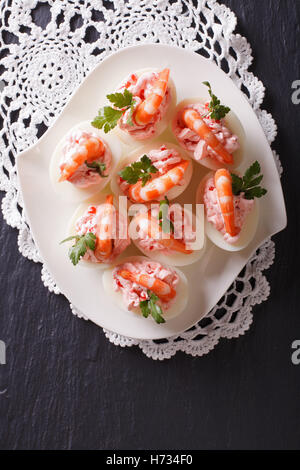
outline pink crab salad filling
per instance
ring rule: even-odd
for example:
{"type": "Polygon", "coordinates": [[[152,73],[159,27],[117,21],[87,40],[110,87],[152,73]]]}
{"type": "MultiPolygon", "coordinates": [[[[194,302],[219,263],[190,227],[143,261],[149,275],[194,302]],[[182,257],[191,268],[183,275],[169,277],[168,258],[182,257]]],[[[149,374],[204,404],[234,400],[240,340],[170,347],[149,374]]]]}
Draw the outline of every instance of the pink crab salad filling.
{"type": "MultiPolygon", "coordinates": [[[[95,252],[88,248],[83,258],[86,261],[97,263],[105,262],[109,264],[115,260],[127,247],[131,242],[127,230],[127,222],[124,216],[116,210],[115,217],[115,229],[112,230],[113,240],[112,238],[113,245],[113,249],[110,257],[103,260],[100,256],[95,254],[95,252]]],[[[99,216],[101,219],[101,213],[105,208],[105,204],[97,207],[92,205],[88,207],[84,214],[76,221],[75,227],[76,233],[80,236],[84,235],[88,233],[92,233],[97,236],[99,216]]]]}
{"type": "MultiPolygon", "coordinates": [[[[159,263],[151,260],[145,260],[141,261],[137,261],[127,262],[121,265],[118,265],[113,271],[113,287],[116,292],[122,293],[122,297],[127,310],[131,310],[135,308],[139,307],[141,301],[147,300],[149,298],[146,288],[136,283],[129,280],[126,280],[118,274],[121,269],[127,270],[134,273],[142,274],[146,274],[154,278],[164,281],[176,291],[177,286],[179,281],[179,277],[175,270],[172,270],[163,266],[159,263]]],[[[168,310],[172,304],[176,301],[176,296],[171,300],[167,302],[160,300],[159,298],[158,303],[164,310],[168,310]]]]}
{"type": "MultiPolygon", "coordinates": [[[[167,216],[172,223],[174,228],[174,232],[173,234],[174,238],[181,241],[189,248],[189,244],[195,242],[196,234],[193,228],[193,224],[190,216],[178,203],[170,205],[167,216]]],[[[159,251],[164,254],[170,254],[175,252],[171,249],[165,247],[160,241],[149,236],[148,224],[139,223],[139,228],[138,237],[139,235],[138,243],[143,249],[150,252],[159,251]]],[[[158,221],[159,209],[159,205],[154,206],[154,204],[151,209],[151,216],[158,221]]]]}
{"type": "MultiPolygon", "coordinates": [[[[193,153],[193,157],[197,162],[207,157],[211,158],[220,162],[224,163],[217,153],[197,134],[192,130],[186,127],[181,118],[182,113],[181,109],[173,123],[173,132],[182,146],[184,148],[193,153]]],[[[186,106],[184,109],[194,109],[201,115],[204,121],[226,150],[232,155],[239,147],[238,137],[235,135],[226,127],[224,118],[219,121],[212,119],[208,116],[208,104],[197,103],[186,106]]]]}
{"type": "Polygon", "coordinates": [[[165,95],[157,111],[149,123],[142,125],[138,125],[134,120],[130,118],[130,113],[134,114],[135,111],[140,103],[152,93],[152,87],[153,83],[158,76],[158,74],[154,72],[145,72],[139,78],[135,73],[128,77],[118,91],[123,92],[126,87],[132,94],[135,102],[133,110],[127,110],[119,120],[119,125],[122,130],[128,132],[135,140],[144,140],[154,136],[156,131],[156,126],[163,119],[171,100],[171,89],[168,87],[165,95]]]}
{"type": "MultiPolygon", "coordinates": [[[[75,130],[67,136],[65,144],[62,150],[62,158],[60,162],[60,166],[61,168],[66,165],[72,165],[75,158],[82,155],[88,160],[88,151],[86,146],[87,141],[94,140],[99,141],[99,137],[95,133],[79,130],[75,130]]],[[[103,179],[98,172],[90,168],[88,168],[84,160],[84,163],[78,167],[72,175],[67,180],[80,189],[84,189],[92,185],[100,183],[103,179]]],[[[105,148],[105,153],[98,159],[93,159],[93,162],[105,163],[106,167],[103,172],[104,176],[108,176],[112,161],[112,157],[111,152],[106,143],[102,141],[105,148]]]]}
{"type": "Polygon", "coordinates": [[[216,229],[223,234],[225,241],[231,244],[235,243],[239,238],[240,232],[248,215],[254,207],[254,200],[246,200],[243,193],[237,196],[233,195],[234,203],[234,207],[235,225],[239,232],[235,237],[230,236],[225,229],[224,222],[220,207],[216,188],[213,177],[206,182],[204,193],[204,202],[206,215],[208,222],[212,223],[216,229]]]}
{"type": "MultiPolygon", "coordinates": [[[[170,169],[182,161],[182,159],[178,151],[172,148],[167,148],[164,144],[160,148],[156,149],[150,150],[147,155],[151,159],[152,164],[157,168],[158,172],[153,174],[153,179],[158,177],[166,173],[170,169]]],[[[125,195],[130,186],[128,182],[123,180],[119,176],[119,182],[120,188],[125,195]]],[[[180,186],[185,184],[184,178],[182,178],[179,184],[180,186]]],[[[137,161],[141,159],[144,154],[142,154],[137,161]]]]}

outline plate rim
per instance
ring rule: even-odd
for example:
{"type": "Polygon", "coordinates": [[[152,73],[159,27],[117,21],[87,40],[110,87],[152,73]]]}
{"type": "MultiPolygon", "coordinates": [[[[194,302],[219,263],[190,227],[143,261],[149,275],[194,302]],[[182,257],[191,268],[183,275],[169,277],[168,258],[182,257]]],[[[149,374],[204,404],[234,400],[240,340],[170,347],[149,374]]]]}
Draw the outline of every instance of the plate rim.
{"type": "MultiPolygon", "coordinates": [[[[256,120],[258,125],[262,128],[254,109],[246,98],[245,94],[241,91],[227,74],[212,61],[204,57],[192,50],[183,48],[176,45],[170,45],[157,43],[153,44],[148,43],[128,46],[113,52],[106,57],[93,68],[76,88],[70,96],[67,102],[58,116],[56,117],[51,125],[43,135],[33,144],[21,152],[17,154],[16,160],[16,164],[18,179],[23,201],[23,208],[26,215],[26,220],[29,225],[33,239],[42,258],[43,263],[56,283],[56,279],[47,263],[43,258],[37,237],[31,223],[31,217],[29,213],[26,200],[23,196],[24,192],[22,177],[21,178],[23,162],[27,155],[33,151],[43,142],[54,127],[67,111],[72,104],[74,97],[83,85],[88,79],[94,73],[105,63],[117,56],[129,50],[136,50],[144,48],[150,48],[175,49],[191,56],[206,61],[218,69],[222,73],[224,78],[232,82],[239,92],[240,96],[251,110],[256,120]]],[[[287,225],[287,216],[285,200],[279,175],[278,176],[280,184],[278,189],[281,193],[283,213],[282,216],[282,222],[278,229],[274,230],[271,234],[267,236],[262,244],[254,248],[244,266],[249,262],[253,255],[267,239],[284,230],[287,225]]],[[[148,334],[136,336],[135,334],[129,337],[136,339],[144,340],[161,339],[171,337],[175,335],[179,336],[180,332],[171,332],[168,334],[162,330],[162,334],[150,338],[148,334]]],[[[206,312],[200,316],[198,320],[185,328],[181,333],[195,325],[210,312],[206,312]]],[[[217,304],[220,299],[226,292],[234,280],[229,282],[224,291],[216,303],[217,304]]],[[[263,135],[272,154],[272,149],[266,137],[264,130],[262,129],[263,135]]],[[[65,293],[60,289],[61,292],[76,309],[76,307],[71,301],[65,293]]],[[[109,329],[103,326],[99,323],[92,320],[91,321],[102,328],[109,329]]],[[[276,168],[275,159],[272,163],[276,168]]],[[[116,334],[123,335],[123,333],[115,332],[116,334]]]]}

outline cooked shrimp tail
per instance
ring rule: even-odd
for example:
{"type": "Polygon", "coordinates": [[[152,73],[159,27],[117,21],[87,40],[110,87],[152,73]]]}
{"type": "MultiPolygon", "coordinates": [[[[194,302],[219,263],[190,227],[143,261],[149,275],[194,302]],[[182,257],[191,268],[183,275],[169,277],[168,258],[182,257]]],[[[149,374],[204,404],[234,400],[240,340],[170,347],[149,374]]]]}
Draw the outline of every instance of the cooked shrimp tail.
{"type": "Polygon", "coordinates": [[[167,283],[159,279],[152,277],[147,274],[134,273],[128,270],[122,269],[118,273],[122,278],[138,284],[150,290],[155,294],[163,301],[167,302],[176,296],[176,291],[167,283]]]}
{"type": "Polygon", "coordinates": [[[232,185],[232,179],[230,174],[227,169],[219,169],[215,174],[214,180],[217,191],[218,198],[226,231],[229,235],[233,237],[238,234],[238,230],[235,225],[234,202],[233,198],[232,185]]]}
{"type": "Polygon", "coordinates": [[[86,161],[90,162],[98,159],[105,154],[105,147],[103,143],[99,138],[92,136],[88,138],[82,137],[80,141],[76,142],[74,150],[70,159],[69,159],[60,166],[61,174],[58,182],[64,181],[69,179],[82,164],[86,161]]]}
{"type": "Polygon", "coordinates": [[[144,125],[149,123],[153,117],[157,112],[161,104],[166,93],[169,77],[170,69],[166,68],[158,74],[157,78],[154,82],[152,86],[151,92],[138,106],[136,110],[134,115],[134,119],[138,125],[144,125]]]}
{"type": "Polygon", "coordinates": [[[113,199],[113,195],[107,195],[106,199],[104,212],[102,209],[98,216],[99,220],[98,221],[97,228],[95,254],[99,259],[105,259],[109,258],[111,254],[113,249],[112,234],[112,229],[114,212],[113,199]]]}
{"type": "Polygon", "coordinates": [[[182,160],[182,161],[162,175],[149,181],[142,187],[142,181],[138,181],[136,184],[130,185],[128,190],[128,194],[131,200],[135,202],[147,202],[157,200],[163,196],[171,189],[175,186],[179,184],[183,177],[190,163],[190,162],[186,160],[182,160]]]}
{"type": "Polygon", "coordinates": [[[233,164],[233,156],[224,148],[222,144],[217,138],[204,121],[200,114],[196,110],[188,108],[183,111],[182,115],[182,119],[186,126],[193,131],[203,139],[209,147],[211,147],[214,152],[216,152],[220,159],[226,164],[233,164]]]}

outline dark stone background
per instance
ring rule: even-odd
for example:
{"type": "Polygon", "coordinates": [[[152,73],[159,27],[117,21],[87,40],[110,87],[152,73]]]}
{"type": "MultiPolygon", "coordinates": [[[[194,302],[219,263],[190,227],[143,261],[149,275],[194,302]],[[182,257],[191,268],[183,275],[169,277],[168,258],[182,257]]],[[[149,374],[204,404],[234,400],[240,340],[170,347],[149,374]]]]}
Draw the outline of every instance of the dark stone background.
{"type": "Polygon", "coordinates": [[[291,103],[291,83],[300,78],[299,61],[300,42],[299,31],[300,0],[223,0],[238,16],[238,32],[247,37],[252,46],[255,60],[252,70],[263,82],[267,89],[264,107],[273,114],[280,128],[275,147],[280,154],[284,169],[283,183],[289,218],[288,230],[276,236],[276,262],[267,273],[272,289],[270,300],[255,308],[254,324],[245,336],[235,340],[224,340],[208,356],[198,359],[178,353],[175,358],[161,363],[147,359],[137,348],[121,349],[110,344],[99,328],[72,316],[67,302],[63,297],[50,294],[40,280],[40,266],[23,258],[17,251],[17,231],[9,228],[1,218],[0,235],[1,254],[0,315],[0,338],[7,343],[7,364],[0,366],[0,448],[5,449],[209,449],[279,449],[300,448],[300,368],[291,364],[291,342],[300,338],[299,291],[299,177],[300,163],[298,107],[291,103]]]}

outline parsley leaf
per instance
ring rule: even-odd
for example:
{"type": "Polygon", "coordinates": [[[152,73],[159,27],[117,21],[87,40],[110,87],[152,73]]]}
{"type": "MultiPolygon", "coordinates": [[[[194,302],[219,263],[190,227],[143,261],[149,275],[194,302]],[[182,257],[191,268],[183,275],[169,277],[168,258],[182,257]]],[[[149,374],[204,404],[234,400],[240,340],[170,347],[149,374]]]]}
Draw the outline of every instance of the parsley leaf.
{"type": "Polygon", "coordinates": [[[122,169],[119,173],[120,177],[124,180],[131,184],[136,184],[140,179],[142,182],[142,186],[145,186],[146,182],[151,179],[151,175],[157,172],[158,170],[152,163],[150,158],[145,155],[143,155],[141,159],[122,169]]]}
{"type": "Polygon", "coordinates": [[[259,174],[261,170],[260,165],[258,161],[255,161],[246,171],[243,179],[245,184],[248,184],[254,176],[259,175],[259,174]]]}
{"type": "Polygon", "coordinates": [[[211,98],[211,100],[209,104],[209,112],[211,119],[217,120],[221,120],[223,118],[229,113],[230,109],[229,107],[223,106],[218,98],[212,92],[211,86],[209,82],[207,81],[206,81],[202,83],[209,88],[209,94],[211,98]]]}
{"type": "Polygon", "coordinates": [[[106,165],[107,164],[96,161],[91,162],[89,163],[86,159],[85,163],[87,167],[93,170],[98,173],[103,178],[108,177],[108,175],[105,175],[103,174],[106,169],[106,165]]]}
{"type": "Polygon", "coordinates": [[[232,178],[232,189],[234,195],[238,195],[241,193],[245,193],[245,199],[249,199],[260,198],[266,194],[267,190],[259,185],[263,179],[263,175],[260,175],[261,169],[260,165],[258,161],[255,161],[246,171],[244,177],[240,177],[234,174],[231,174],[232,178]]]}
{"type": "Polygon", "coordinates": [[[95,127],[99,129],[103,129],[106,134],[111,130],[117,125],[118,121],[125,112],[130,109],[129,117],[126,124],[133,125],[132,119],[135,101],[134,102],[132,93],[125,88],[124,93],[118,92],[107,95],[107,99],[112,103],[114,107],[106,106],[100,109],[97,116],[94,119],[91,124],[95,127]]]}
{"type": "Polygon", "coordinates": [[[244,187],[248,189],[249,189],[255,186],[258,186],[261,182],[263,178],[263,175],[262,175],[258,176],[259,177],[253,179],[246,183],[245,181],[244,186],[244,187]]]}
{"type": "Polygon", "coordinates": [[[127,121],[125,122],[129,125],[132,126],[134,125],[133,121],[133,117],[134,107],[135,102],[133,102],[130,107],[130,110],[127,121]]]}
{"type": "Polygon", "coordinates": [[[128,182],[130,184],[136,184],[139,179],[139,174],[130,166],[128,166],[119,172],[120,177],[124,180],[128,182]]]}
{"type": "Polygon", "coordinates": [[[256,198],[260,198],[266,194],[267,192],[268,191],[264,188],[259,187],[261,186],[257,186],[246,191],[245,194],[245,199],[250,200],[256,198]]]}
{"type": "Polygon", "coordinates": [[[120,110],[118,110],[111,107],[105,106],[99,110],[98,114],[91,123],[93,127],[100,129],[104,128],[103,129],[106,134],[116,126],[118,121],[122,115],[124,113],[120,110]]]}
{"type": "Polygon", "coordinates": [[[140,301],[139,307],[140,306],[143,317],[147,318],[148,317],[150,313],[149,300],[144,300],[146,301],[140,301]]]}
{"type": "Polygon", "coordinates": [[[84,235],[80,236],[78,235],[69,237],[63,240],[60,244],[74,239],[75,241],[74,245],[69,249],[69,257],[73,264],[73,265],[77,265],[79,261],[85,254],[89,247],[93,252],[95,250],[96,242],[96,237],[93,233],[89,232],[84,235]]]}
{"type": "Polygon", "coordinates": [[[96,236],[91,232],[89,232],[83,236],[85,238],[85,242],[90,249],[94,251],[95,250],[96,240],[96,236]]]}
{"type": "Polygon", "coordinates": [[[241,191],[242,193],[243,183],[243,179],[235,174],[231,174],[232,180],[232,190],[234,195],[236,195],[240,194],[241,191]]]}
{"type": "Polygon", "coordinates": [[[151,312],[151,314],[154,319],[156,323],[161,324],[161,323],[165,323],[165,319],[162,317],[163,313],[163,312],[160,306],[156,303],[158,299],[158,298],[154,293],[150,293],[150,297],[149,304],[151,312]]]}
{"type": "Polygon", "coordinates": [[[147,292],[149,299],[144,301],[141,301],[140,304],[141,311],[143,316],[146,318],[150,315],[152,316],[156,323],[161,324],[161,323],[165,323],[165,319],[162,317],[163,313],[162,308],[158,305],[157,304],[158,298],[154,293],[149,290],[147,292]]]}
{"type": "Polygon", "coordinates": [[[106,96],[109,101],[117,108],[121,109],[126,108],[128,109],[133,103],[133,96],[131,92],[130,93],[126,87],[123,93],[117,92],[113,94],[109,94],[106,96]]]}
{"type": "Polygon", "coordinates": [[[174,233],[174,225],[172,221],[168,218],[168,213],[169,201],[167,197],[165,195],[165,199],[161,201],[160,202],[159,204],[160,208],[158,216],[160,226],[165,233],[170,233],[170,232],[174,233]]]}

